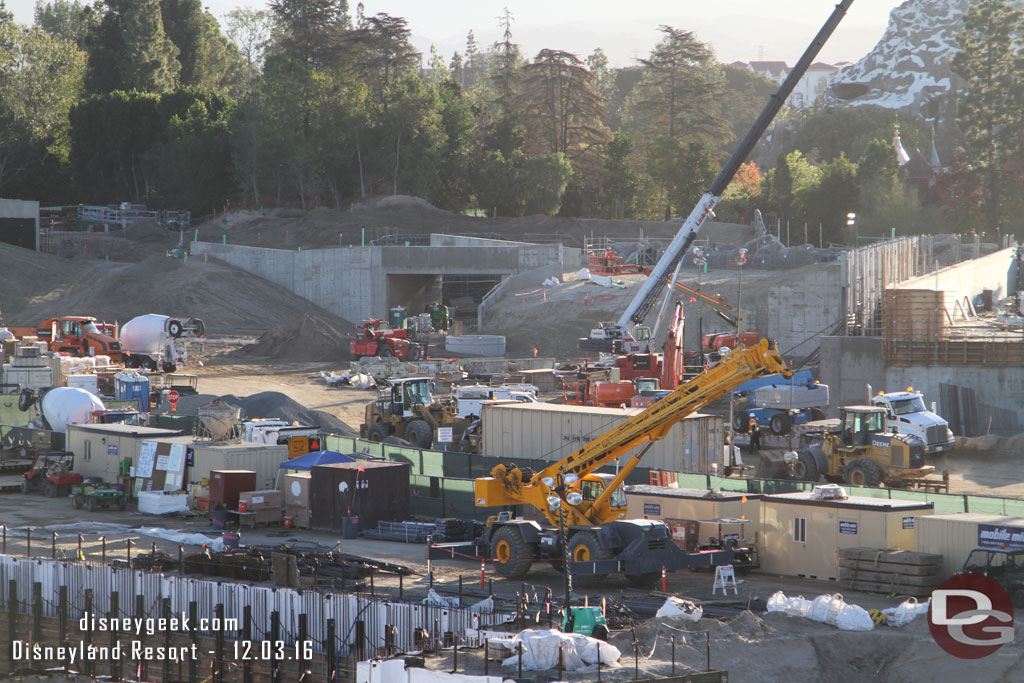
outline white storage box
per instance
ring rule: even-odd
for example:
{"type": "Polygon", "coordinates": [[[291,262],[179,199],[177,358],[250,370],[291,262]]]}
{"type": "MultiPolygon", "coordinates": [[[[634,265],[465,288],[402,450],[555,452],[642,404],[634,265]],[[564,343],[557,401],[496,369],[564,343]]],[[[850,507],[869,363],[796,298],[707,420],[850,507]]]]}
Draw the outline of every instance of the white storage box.
{"type": "Polygon", "coordinates": [[[188,511],[188,495],[184,493],[167,494],[162,492],[140,492],[138,497],[139,501],[138,506],[139,511],[143,513],[160,515],[164,514],[188,511]]]}

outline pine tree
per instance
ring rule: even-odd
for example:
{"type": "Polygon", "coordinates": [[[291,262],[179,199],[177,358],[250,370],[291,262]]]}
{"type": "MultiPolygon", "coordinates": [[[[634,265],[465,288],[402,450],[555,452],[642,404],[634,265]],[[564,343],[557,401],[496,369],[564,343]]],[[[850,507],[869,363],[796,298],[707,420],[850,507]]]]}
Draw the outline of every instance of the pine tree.
{"type": "Polygon", "coordinates": [[[1024,98],[1018,64],[1022,53],[1021,31],[1023,13],[1008,0],[982,0],[970,4],[964,18],[964,30],[957,36],[958,50],[952,61],[952,69],[967,82],[967,92],[961,101],[957,123],[964,136],[964,148],[968,164],[981,174],[983,187],[982,199],[989,229],[998,230],[1002,224],[1009,192],[1005,170],[1008,159],[1020,157],[1022,151],[1020,133],[1024,120],[1024,98]]]}

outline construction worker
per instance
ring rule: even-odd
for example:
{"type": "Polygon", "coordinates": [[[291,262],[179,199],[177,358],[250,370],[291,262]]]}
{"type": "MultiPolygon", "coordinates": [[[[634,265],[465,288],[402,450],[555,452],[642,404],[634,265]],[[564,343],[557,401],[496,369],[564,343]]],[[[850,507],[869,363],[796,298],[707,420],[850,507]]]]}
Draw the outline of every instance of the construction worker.
{"type": "Polygon", "coordinates": [[[755,451],[759,450],[761,446],[760,441],[760,427],[755,417],[751,415],[748,422],[748,429],[750,436],[750,453],[754,453],[755,451]]]}

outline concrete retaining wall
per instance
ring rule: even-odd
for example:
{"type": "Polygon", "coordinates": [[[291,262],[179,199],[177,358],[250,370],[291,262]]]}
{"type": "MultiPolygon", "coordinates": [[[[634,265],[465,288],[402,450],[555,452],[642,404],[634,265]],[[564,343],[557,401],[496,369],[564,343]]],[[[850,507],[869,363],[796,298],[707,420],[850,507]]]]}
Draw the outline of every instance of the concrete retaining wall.
{"type": "Polygon", "coordinates": [[[0,226],[3,234],[0,234],[0,241],[39,251],[39,202],[13,199],[0,199],[0,226]]]}
{"type": "MultiPolygon", "coordinates": [[[[844,405],[862,405],[868,400],[867,385],[871,384],[875,390],[884,389],[886,385],[886,376],[882,358],[882,339],[873,337],[821,337],[821,353],[818,379],[830,387],[830,400],[833,407],[844,405]]],[[[830,416],[837,416],[838,412],[835,407],[829,411],[830,416]]]]}
{"type": "Polygon", "coordinates": [[[993,290],[996,299],[1006,296],[1008,289],[1008,282],[1012,274],[1014,248],[1000,250],[987,256],[946,267],[932,273],[907,280],[895,286],[896,289],[926,289],[947,292],[954,295],[957,300],[961,300],[965,296],[973,298],[986,289],[993,290]]]}
{"type": "Polygon", "coordinates": [[[804,267],[788,273],[780,271],[778,280],[766,287],[760,284],[749,289],[744,287],[742,307],[752,324],[752,330],[777,341],[781,352],[796,357],[809,355],[819,344],[818,336],[840,320],[842,308],[841,267],[838,262],[804,267]]]}
{"type": "MultiPolygon", "coordinates": [[[[958,406],[945,404],[949,391],[943,394],[942,385],[952,385],[959,388],[956,393],[962,394],[964,390],[972,390],[977,404],[977,422],[972,435],[991,433],[1005,435],[1015,435],[1024,430],[1024,371],[1018,369],[976,367],[911,367],[886,369],[886,390],[899,390],[911,386],[925,395],[925,401],[929,405],[935,400],[940,415],[949,416],[956,414],[958,406]]],[[[960,434],[965,430],[953,430],[960,434]]]]}
{"type": "MultiPolygon", "coordinates": [[[[559,245],[521,245],[500,241],[440,236],[438,241],[445,246],[414,246],[360,247],[302,250],[295,251],[193,241],[190,248],[193,257],[210,256],[269,280],[339,316],[351,321],[358,321],[374,315],[381,317],[401,292],[389,298],[388,276],[420,276],[434,278],[444,275],[506,275],[544,268],[561,277],[563,258],[568,257],[573,267],[578,260],[579,249],[564,249],[559,245]]],[[[414,283],[402,282],[403,291],[418,291],[414,283]]],[[[427,294],[428,299],[432,291],[430,282],[424,282],[427,294]]]]}

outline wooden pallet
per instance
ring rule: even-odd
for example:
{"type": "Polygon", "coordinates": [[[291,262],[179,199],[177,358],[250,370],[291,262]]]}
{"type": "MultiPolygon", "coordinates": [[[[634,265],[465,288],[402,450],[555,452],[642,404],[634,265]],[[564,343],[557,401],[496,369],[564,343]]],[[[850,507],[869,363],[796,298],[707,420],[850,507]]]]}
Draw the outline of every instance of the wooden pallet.
{"type": "Polygon", "coordinates": [[[944,578],[938,574],[926,575],[917,575],[903,574],[896,572],[871,571],[841,567],[839,569],[839,580],[844,581],[860,581],[890,585],[895,584],[906,586],[926,586],[935,587],[942,583],[944,578]]]}
{"type": "Polygon", "coordinates": [[[862,571],[879,572],[889,574],[895,573],[910,576],[929,576],[937,574],[940,570],[940,565],[914,565],[885,562],[875,562],[867,560],[840,559],[840,566],[853,571],[862,571]]]}
{"type": "Polygon", "coordinates": [[[845,559],[856,560],[866,560],[874,562],[885,562],[898,564],[921,565],[941,565],[944,560],[943,555],[937,554],[898,550],[888,550],[866,547],[855,547],[851,548],[840,548],[837,555],[841,560],[845,559]]]}
{"type": "Polygon", "coordinates": [[[863,547],[839,549],[839,580],[850,589],[894,595],[909,595],[924,598],[946,578],[941,572],[943,557],[937,554],[863,547]]]}

